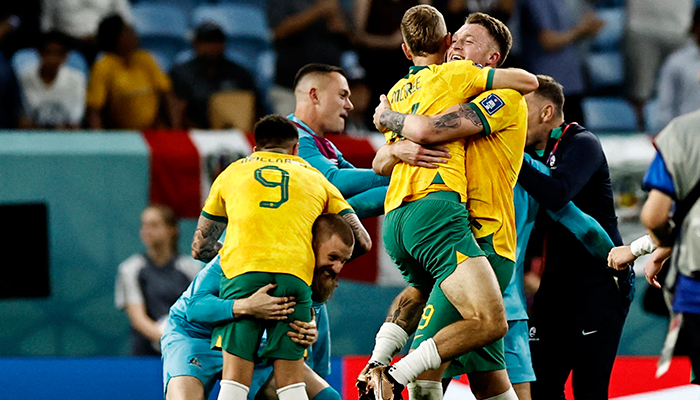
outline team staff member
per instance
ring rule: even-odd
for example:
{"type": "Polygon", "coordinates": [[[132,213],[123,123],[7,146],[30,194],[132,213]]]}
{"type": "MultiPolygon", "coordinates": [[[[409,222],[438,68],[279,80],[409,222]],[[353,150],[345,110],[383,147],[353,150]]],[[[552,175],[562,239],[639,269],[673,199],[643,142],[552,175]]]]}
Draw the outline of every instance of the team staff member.
{"type": "MultiPolygon", "coordinates": [[[[578,398],[607,399],[609,379],[631,298],[635,272],[629,268],[617,273],[606,267],[606,262],[591,255],[575,236],[559,223],[543,218],[547,233],[545,270],[532,309],[530,329],[530,344],[537,381],[532,384],[533,399],[562,398],[565,382],[570,372],[574,374],[574,395],[578,398]]],[[[596,219],[609,235],[615,245],[622,244],[617,224],[607,162],[599,141],[593,134],[575,123],[565,123],[563,111],[564,96],[561,85],[548,76],[538,75],[539,89],[525,96],[528,104],[528,139],[542,155],[532,152],[533,158],[542,160],[551,169],[551,177],[526,164],[521,169],[519,183],[540,205],[556,211],[571,201],[585,213],[596,219]]]]}
{"type": "Polygon", "coordinates": [[[700,141],[697,136],[697,128],[700,121],[700,111],[696,111],[676,118],[655,138],[657,154],[645,177],[644,188],[650,192],[641,214],[641,221],[649,231],[655,244],[660,246],[645,267],[646,278],[649,283],[660,288],[656,276],[664,264],[654,260],[662,260],[672,255],[669,278],[675,277],[675,292],[672,304],[672,312],[682,314],[682,329],[688,333],[688,354],[690,358],[694,375],[691,383],[700,384],[698,377],[700,370],[700,264],[700,230],[697,222],[700,217],[700,210],[695,192],[700,180],[700,141]],[[668,216],[675,203],[676,208],[673,214],[687,212],[682,219],[676,214],[675,224],[680,224],[679,229],[674,229],[674,225],[668,216]]]}
{"type": "MultiPolygon", "coordinates": [[[[269,283],[248,298],[235,300],[223,300],[218,297],[221,277],[221,268],[218,256],[197,275],[193,282],[172,307],[162,340],[163,368],[165,396],[168,400],[191,399],[207,399],[213,385],[221,373],[223,362],[221,351],[210,349],[211,336],[214,325],[249,318],[284,320],[293,312],[294,300],[288,297],[271,297],[266,293],[275,286],[269,283]]],[[[322,214],[315,222],[313,228],[313,246],[316,257],[316,267],[312,284],[314,308],[328,299],[337,285],[338,274],[352,253],[353,233],[342,218],[335,214],[322,214]]],[[[304,367],[308,398],[319,400],[340,399],[340,395],[323,380],[328,373],[329,354],[325,351],[326,343],[314,342],[308,357],[308,365],[304,367]]],[[[255,369],[253,383],[248,398],[253,399],[270,375],[271,367],[264,363],[258,363],[255,369]]],[[[309,345],[318,337],[318,331],[313,326],[298,321],[294,325],[299,332],[299,336],[292,336],[292,340],[309,345]]],[[[324,317],[316,313],[316,319],[324,317]]]]}
{"type": "MultiPolygon", "coordinates": [[[[476,244],[468,223],[468,215],[462,203],[468,199],[465,165],[465,140],[459,138],[446,143],[452,157],[436,169],[416,167],[396,160],[377,170],[391,171],[392,177],[385,205],[384,242],[388,253],[404,276],[411,292],[417,291],[427,302],[422,320],[416,331],[409,356],[390,367],[386,374],[395,387],[417,381],[408,388],[413,392],[441,392],[441,375],[453,358],[482,347],[501,338],[507,330],[505,315],[496,277],[481,248],[476,244]]],[[[536,81],[533,75],[521,70],[495,70],[474,65],[471,61],[459,61],[443,64],[444,55],[451,41],[441,15],[433,7],[421,5],[409,9],[404,16],[401,27],[406,56],[414,62],[407,76],[396,84],[389,93],[389,101],[396,110],[403,113],[434,114],[442,112],[452,105],[460,103],[492,87],[515,87],[525,91],[534,89],[536,81]]],[[[400,333],[394,320],[388,319],[378,333],[371,363],[388,363],[391,353],[383,354],[382,338],[400,333]]],[[[403,140],[399,126],[386,133],[387,143],[403,140]]],[[[513,393],[506,376],[496,394],[513,393]]],[[[513,265],[504,279],[509,281],[513,265]]],[[[394,306],[398,305],[396,301],[389,314],[393,318],[394,306]]]]}
{"type": "Polygon", "coordinates": [[[299,156],[324,174],[329,181],[338,188],[360,218],[372,217],[383,214],[383,205],[390,178],[377,175],[372,169],[358,168],[346,160],[334,144],[324,137],[326,133],[342,133],[345,128],[345,120],[353,107],[350,97],[351,92],[344,72],[341,68],[324,64],[308,64],[300,69],[295,77],[294,86],[296,110],[287,117],[297,126],[299,134],[299,156]]]}
{"type": "MultiPolygon", "coordinates": [[[[311,283],[314,267],[314,256],[311,247],[311,228],[316,218],[324,212],[341,213],[350,224],[356,236],[356,255],[365,252],[372,246],[369,237],[350,207],[337,190],[320,173],[298,157],[298,136],[296,128],[288,119],[280,116],[267,116],[257,123],[255,129],[256,148],[253,154],[231,165],[215,180],[199,220],[193,243],[193,257],[207,259],[220,248],[223,274],[221,285],[221,298],[228,299],[247,297],[267,283],[277,283],[278,287],[272,293],[276,296],[293,296],[296,302],[295,311],[288,318],[305,322],[311,321],[311,283]],[[223,247],[217,241],[226,226],[227,233],[223,247]]],[[[291,341],[286,335],[292,328],[280,323],[267,327],[256,320],[243,320],[214,328],[211,345],[223,348],[224,361],[219,399],[243,400],[247,395],[252,378],[253,362],[263,330],[268,332],[267,342],[259,357],[273,359],[275,379],[279,388],[277,394],[281,400],[307,398],[303,373],[303,359],[304,347],[291,341]]]]}

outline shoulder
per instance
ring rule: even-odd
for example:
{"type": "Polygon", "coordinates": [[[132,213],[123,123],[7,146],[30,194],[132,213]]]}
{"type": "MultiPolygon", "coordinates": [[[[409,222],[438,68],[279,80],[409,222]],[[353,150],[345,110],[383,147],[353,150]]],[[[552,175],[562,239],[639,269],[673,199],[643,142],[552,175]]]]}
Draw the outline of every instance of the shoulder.
{"type": "Polygon", "coordinates": [[[120,274],[136,274],[142,269],[146,267],[147,263],[146,258],[141,254],[134,254],[125,260],[119,265],[118,270],[120,274]]]}
{"type": "Polygon", "coordinates": [[[72,84],[81,84],[85,82],[86,78],[85,74],[73,67],[64,64],[59,70],[59,74],[63,75],[66,81],[72,84]]]}
{"type": "Polygon", "coordinates": [[[571,127],[577,129],[569,136],[568,141],[568,147],[572,146],[579,147],[583,150],[586,151],[598,150],[602,152],[602,146],[597,136],[585,128],[585,127],[580,126],[576,127],[571,127]]]}
{"type": "Polygon", "coordinates": [[[484,69],[484,67],[469,60],[457,60],[455,61],[448,62],[438,65],[434,65],[430,66],[430,70],[436,73],[474,73],[484,69]]]}

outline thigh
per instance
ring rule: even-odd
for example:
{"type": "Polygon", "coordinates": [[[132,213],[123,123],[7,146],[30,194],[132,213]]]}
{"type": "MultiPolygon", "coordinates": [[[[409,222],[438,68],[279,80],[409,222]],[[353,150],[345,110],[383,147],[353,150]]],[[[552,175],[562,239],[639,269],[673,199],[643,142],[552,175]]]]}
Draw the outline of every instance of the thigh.
{"type": "Polygon", "coordinates": [[[465,374],[471,374],[485,372],[499,371],[506,370],[506,362],[504,350],[504,340],[500,339],[484,347],[465,354],[454,359],[443,375],[443,377],[456,377],[465,374]]]}
{"type": "Polygon", "coordinates": [[[268,325],[267,334],[267,341],[264,347],[260,353],[261,358],[279,359],[296,361],[303,358],[306,348],[300,344],[293,342],[287,333],[293,330],[289,326],[289,322],[296,320],[307,322],[311,321],[311,312],[312,308],[311,293],[311,288],[301,279],[291,275],[285,274],[274,274],[278,287],[273,290],[273,296],[294,296],[296,304],[293,313],[289,315],[287,319],[283,321],[274,322],[268,325]]]}
{"type": "Polygon", "coordinates": [[[573,342],[577,349],[573,368],[572,385],[576,399],[607,399],[610,377],[617,351],[626,315],[626,309],[612,277],[609,282],[604,282],[580,295],[576,315],[575,332],[576,338],[573,342]]]}
{"type": "MultiPolygon", "coordinates": [[[[223,362],[221,351],[210,349],[210,338],[200,338],[196,339],[176,332],[170,332],[163,336],[163,351],[162,355],[163,365],[164,388],[166,396],[169,388],[173,387],[171,383],[173,378],[186,377],[194,378],[200,382],[200,387],[205,398],[210,393],[222,370],[223,362]]],[[[179,378],[176,382],[179,391],[193,387],[190,380],[184,380],[184,386],[180,384],[183,380],[179,378]]]]}
{"type": "Polygon", "coordinates": [[[504,338],[505,360],[508,373],[511,383],[515,384],[534,381],[535,377],[529,345],[529,333],[527,320],[517,320],[515,321],[509,321],[509,330],[504,338]]]}
{"type": "Polygon", "coordinates": [[[413,337],[413,341],[411,345],[411,349],[415,349],[424,341],[432,337],[439,331],[445,327],[453,323],[463,319],[460,313],[446,297],[442,290],[439,286],[435,286],[431,292],[424,308],[422,316],[416,331],[413,337]]]}

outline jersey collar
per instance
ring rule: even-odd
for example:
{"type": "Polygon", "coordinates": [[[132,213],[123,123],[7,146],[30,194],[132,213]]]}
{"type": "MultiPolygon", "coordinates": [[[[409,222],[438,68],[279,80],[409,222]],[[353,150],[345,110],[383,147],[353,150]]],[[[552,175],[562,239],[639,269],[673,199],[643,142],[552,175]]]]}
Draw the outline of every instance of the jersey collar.
{"type": "Polygon", "coordinates": [[[303,127],[305,131],[306,131],[317,137],[319,137],[310,127],[298,118],[296,117],[294,113],[292,113],[287,116],[287,118],[295,122],[303,127]]]}
{"type": "Polygon", "coordinates": [[[409,68],[409,72],[404,78],[404,79],[408,79],[410,75],[411,75],[415,74],[424,69],[429,68],[429,66],[410,66],[409,68]]]}

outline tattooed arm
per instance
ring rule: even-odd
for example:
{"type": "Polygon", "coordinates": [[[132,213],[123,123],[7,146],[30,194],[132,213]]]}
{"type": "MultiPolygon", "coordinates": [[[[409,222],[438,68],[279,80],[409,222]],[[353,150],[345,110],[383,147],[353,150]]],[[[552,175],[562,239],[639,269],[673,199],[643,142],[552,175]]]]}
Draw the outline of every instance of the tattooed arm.
{"type": "Polygon", "coordinates": [[[370,235],[364,227],[355,213],[347,213],[341,216],[349,224],[353,232],[355,239],[355,243],[351,260],[356,258],[370,251],[372,246],[372,241],[370,235]]]}
{"type": "Polygon", "coordinates": [[[226,222],[218,222],[200,215],[192,244],[192,258],[205,262],[209,262],[215,257],[223,245],[222,243],[218,241],[226,227],[226,222]]]}
{"type": "Polygon", "coordinates": [[[429,293],[424,293],[412,286],[407,286],[395,299],[392,303],[386,318],[385,322],[393,323],[399,326],[410,335],[415,332],[421,319],[423,309],[427,301],[429,293]]]}
{"type": "Polygon", "coordinates": [[[481,132],[483,128],[483,124],[476,111],[467,103],[460,104],[449,108],[445,113],[433,116],[410,114],[403,114],[390,109],[386,97],[382,96],[380,105],[376,108],[374,118],[376,127],[389,130],[419,144],[434,144],[469,136],[481,132]]]}

